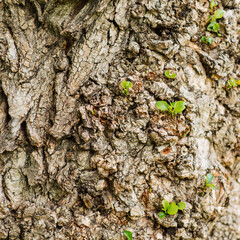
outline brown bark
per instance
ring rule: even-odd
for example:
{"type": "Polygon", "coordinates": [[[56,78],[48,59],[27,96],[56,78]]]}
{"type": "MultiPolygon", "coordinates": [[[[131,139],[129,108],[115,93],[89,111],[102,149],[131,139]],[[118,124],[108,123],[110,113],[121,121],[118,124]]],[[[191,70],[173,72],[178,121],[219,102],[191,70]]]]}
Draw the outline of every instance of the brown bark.
{"type": "Polygon", "coordinates": [[[118,240],[125,239],[123,232],[128,230],[133,232],[133,239],[214,239],[240,239],[240,211],[240,159],[239,155],[240,115],[239,87],[229,88],[227,82],[231,77],[240,78],[239,32],[240,7],[239,0],[218,1],[217,9],[225,9],[224,17],[219,19],[221,38],[206,30],[210,10],[208,1],[186,0],[77,0],[1,0],[0,5],[0,239],[21,240],[111,239],[118,240]],[[186,202],[187,208],[174,215],[160,219],[158,215],[163,199],[186,202]],[[183,113],[173,116],[158,110],[154,104],[159,100],[171,102],[182,100],[188,105],[183,113]],[[211,172],[214,176],[215,190],[202,194],[206,174],[211,172]],[[133,86],[127,95],[122,92],[121,85],[122,80],[132,81],[133,86]],[[213,45],[205,44],[201,42],[202,35],[213,36],[213,45]],[[176,79],[169,79],[164,76],[166,70],[177,73],[176,79]]]}

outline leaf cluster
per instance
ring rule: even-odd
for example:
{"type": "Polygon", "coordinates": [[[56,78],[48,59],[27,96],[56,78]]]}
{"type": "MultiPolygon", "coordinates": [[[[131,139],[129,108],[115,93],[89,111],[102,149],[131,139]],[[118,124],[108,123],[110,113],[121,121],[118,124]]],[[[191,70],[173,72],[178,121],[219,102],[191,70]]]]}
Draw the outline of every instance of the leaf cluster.
{"type": "Polygon", "coordinates": [[[228,82],[228,84],[229,88],[236,87],[240,85],[240,80],[237,80],[233,78],[231,78],[228,82]]]}
{"type": "Polygon", "coordinates": [[[128,91],[131,87],[132,89],[132,82],[124,80],[124,81],[121,82],[121,85],[123,89],[122,92],[127,95],[129,95],[129,91],[128,91]]]}
{"type": "Polygon", "coordinates": [[[163,219],[167,214],[171,215],[175,215],[178,211],[179,210],[183,210],[187,207],[186,206],[185,202],[180,202],[177,204],[174,202],[169,203],[165,198],[162,202],[163,209],[162,207],[162,209],[163,211],[158,214],[161,219],[163,219]]]}
{"type": "Polygon", "coordinates": [[[170,74],[170,72],[168,69],[165,73],[165,75],[167,78],[174,79],[176,77],[176,73],[170,74]]]}
{"type": "Polygon", "coordinates": [[[202,196],[204,196],[204,194],[207,188],[210,187],[211,187],[212,191],[213,190],[215,189],[215,185],[210,183],[213,181],[214,177],[211,173],[208,173],[206,177],[205,175],[205,182],[206,180],[205,185],[203,188],[202,196]]]}
{"type": "Polygon", "coordinates": [[[127,230],[125,231],[124,232],[125,237],[126,236],[128,240],[132,240],[132,232],[127,230]]]}
{"type": "Polygon", "coordinates": [[[219,22],[218,24],[217,19],[221,19],[222,18],[224,14],[224,10],[223,9],[219,9],[214,12],[214,15],[211,16],[210,19],[210,23],[207,27],[207,29],[208,31],[217,33],[218,37],[221,37],[222,36],[218,31],[220,27],[219,22]]]}
{"type": "Polygon", "coordinates": [[[158,101],[156,102],[156,106],[159,110],[163,111],[167,111],[172,115],[176,115],[178,113],[182,113],[182,111],[187,107],[184,107],[188,104],[183,101],[181,101],[173,102],[169,104],[165,101],[158,101]]]}

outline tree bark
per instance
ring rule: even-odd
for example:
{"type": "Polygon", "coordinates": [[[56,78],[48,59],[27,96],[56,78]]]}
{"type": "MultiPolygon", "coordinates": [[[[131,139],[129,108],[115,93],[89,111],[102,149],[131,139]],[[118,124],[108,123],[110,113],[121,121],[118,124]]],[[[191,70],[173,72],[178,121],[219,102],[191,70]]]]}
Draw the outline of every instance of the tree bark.
{"type": "Polygon", "coordinates": [[[225,9],[224,17],[218,20],[222,37],[206,30],[211,15],[209,1],[181,0],[0,0],[0,239],[38,240],[42,239],[61,240],[71,239],[114,240],[126,239],[123,233],[126,229],[133,233],[133,239],[175,239],[223,239],[240,240],[240,141],[240,114],[239,87],[229,88],[227,82],[232,77],[240,79],[240,33],[240,0],[217,1],[218,5],[214,9],[225,9]],[[169,102],[184,101],[188,104],[183,113],[172,116],[157,109],[155,103],[160,100],[169,102]],[[163,219],[159,218],[163,200],[187,203],[186,209],[172,216],[168,215],[163,219]],[[215,190],[207,189],[206,194],[201,195],[207,173],[213,174],[215,190]],[[121,83],[125,80],[133,82],[128,95],[123,93],[121,83]],[[207,44],[200,40],[202,36],[213,37],[213,44],[207,44]],[[167,78],[164,74],[166,70],[178,75],[174,78],[167,78]]]}

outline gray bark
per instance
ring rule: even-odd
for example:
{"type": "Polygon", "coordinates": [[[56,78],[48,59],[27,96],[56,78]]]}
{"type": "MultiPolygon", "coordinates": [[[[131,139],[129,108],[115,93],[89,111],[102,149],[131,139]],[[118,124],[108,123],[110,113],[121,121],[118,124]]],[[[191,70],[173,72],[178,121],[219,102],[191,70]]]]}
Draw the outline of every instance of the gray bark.
{"type": "Polygon", "coordinates": [[[123,231],[128,230],[133,232],[133,239],[175,239],[228,239],[235,240],[240,239],[240,141],[240,114],[239,87],[228,89],[227,82],[231,77],[240,78],[239,30],[240,26],[240,0],[218,1],[218,8],[225,10],[224,17],[219,20],[222,38],[206,31],[207,20],[210,15],[209,1],[201,0],[74,0],[0,0],[0,239],[21,240],[111,239],[124,240],[123,231]],[[188,104],[183,114],[172,116],[155,108],[155,104],[158,100],[172,101],[183,100],[188,104]],[[168,216],[163,219],[158,218],[162,199],[187,202],[187,208],[173,216],[168,216]],[[216,189],[202,196],[206,173],[213,173],[216,189]],[[122,93],[121,84],[122,80],[131,80],[133,85],[128,96],[122,93]],[[201,39],[202,35],[213,36],[213,45],[202,44],[201,39]],[[167,69],[177,73],[176,79],[168,79],[163,75],[167,69]]]}

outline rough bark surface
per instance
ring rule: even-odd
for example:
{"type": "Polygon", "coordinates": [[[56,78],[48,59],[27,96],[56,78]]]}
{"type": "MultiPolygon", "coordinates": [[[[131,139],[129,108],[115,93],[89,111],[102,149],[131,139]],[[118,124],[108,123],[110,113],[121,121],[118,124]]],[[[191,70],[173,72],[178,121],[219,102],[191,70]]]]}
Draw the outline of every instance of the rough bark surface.
{"type": "Polygon", "coordinates": [[[231,77],[240,78],[239,30],[240,26],[240,0],[219,0],[217,8],[225,10],[224,17],[219,20],[222,38],[205,30],[210,13],[209,1],[201,0],[11,0],[0,0],[0,239],[41,240],[91,239],[124,240],[123,230],[133,231],[133,239],[162,239],[166,240],[189,239],[235,240],[240,238],[240,141],[240,111],[239,88],[228,89],[227,82],[231,77]],[[156,109],[155,104],[158,100],[172,101],[183,100],[188,104],[183,113],[173,117],[156,109]],[[175,215],[159,219],[158,214],[163,199],[187,202],[187,208],[175,215]],[[202,196],[202,188],[205,182],[204,177],[210,171],[215,177],[214,182],[216,189],[202,196]],[[132,81],[133,85],[128,96],[122,94],[121,85],[122,80],[132,81]],[[202,35],[212,36],[215,42],[211,45],[203,44],[201,40],[202,35]],[[177,73],[176,79],[167,79],[163,74],[167,69],[177,73]]]}

